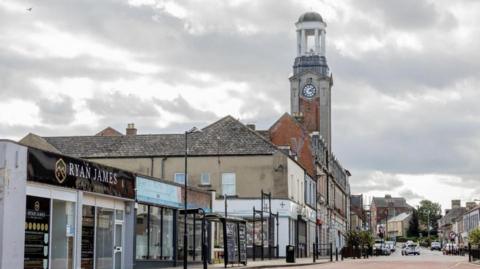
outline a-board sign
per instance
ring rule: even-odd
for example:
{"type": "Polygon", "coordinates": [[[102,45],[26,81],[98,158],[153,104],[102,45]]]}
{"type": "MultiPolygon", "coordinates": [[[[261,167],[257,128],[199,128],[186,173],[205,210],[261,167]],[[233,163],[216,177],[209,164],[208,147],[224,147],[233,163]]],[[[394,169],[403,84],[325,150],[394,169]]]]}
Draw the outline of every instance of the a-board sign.
{"type": "Polygon", "coordinates": [[[268,232],[268,242],[269,246],[274,246],[275,244],[275,225],[274,227],[275,222],[275,218],[273,217],[269,217],[268,226],[269,227],[268,232]]]}
{"type": "Polygon", "coordinates": [[[50,199],[31,196],[27,196],[26,203],[25,230],[24,269],[48,269],[49,253],[49,235],[50,229],[49,225],[50,217],[50,199]]]}
{"type": "Polygon", "coordinates": [[[244,223],[239,223],[238,225],[239,253],[239,262],[242,263],[246,264],[247,262],[247,241],[246,224],[244,223]]]}
{"type": "Polygon", "coordinates": [[[227,255],[228,263],[238,263],[238,238],[237,227],[237,223],[233,222],[226,222],[226,235],[227,255]]]}

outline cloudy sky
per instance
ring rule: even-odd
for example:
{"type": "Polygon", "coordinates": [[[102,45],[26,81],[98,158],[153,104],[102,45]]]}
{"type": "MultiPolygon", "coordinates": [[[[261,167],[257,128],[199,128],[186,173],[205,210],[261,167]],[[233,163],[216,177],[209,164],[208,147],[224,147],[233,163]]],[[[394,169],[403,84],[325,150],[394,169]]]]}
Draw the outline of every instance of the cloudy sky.
{"type": "Polygon", "coordinates": [[[453,197],[464,200],[480,198],[480,44],[480,1],[414,0],[393,1],[380,0],[320,1],[292,0],[185,0],[1,0],[0,5],[0,138],[18,139],[31,132],[43,135],[91,135],[107,126],[123,131],[127,123],[134,122],[141,133],[178,132],[194,126],[201,127],[229,113],[245,123],[256,123],[259,128],[267,128],[284,112],[289,110],[289,77],[295,54],[295,40],[294,23],[303,12],[312,10],[320,13],[327,22],[327,58],[334,77],[333,102],[333,148],[336,155],[352,173],[351,184],[354,193],[364,193],[369,196],[389,194],[405,196],[413,205],[423,198],[439,201],[445,210],[453,197]]]}

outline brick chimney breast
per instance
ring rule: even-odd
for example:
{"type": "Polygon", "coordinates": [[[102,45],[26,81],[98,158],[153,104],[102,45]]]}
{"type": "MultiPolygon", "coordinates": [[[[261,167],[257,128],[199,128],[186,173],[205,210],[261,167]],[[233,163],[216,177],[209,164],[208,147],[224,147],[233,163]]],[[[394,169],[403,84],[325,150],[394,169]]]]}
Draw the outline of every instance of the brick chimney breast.
{"type": "Polygon", "coordinates": [[[137,135],[137,130],[134,125],[134,123],[129,123],[127,126],[126,131],[126,135],[129,136],[133,136],[137,135]]]}

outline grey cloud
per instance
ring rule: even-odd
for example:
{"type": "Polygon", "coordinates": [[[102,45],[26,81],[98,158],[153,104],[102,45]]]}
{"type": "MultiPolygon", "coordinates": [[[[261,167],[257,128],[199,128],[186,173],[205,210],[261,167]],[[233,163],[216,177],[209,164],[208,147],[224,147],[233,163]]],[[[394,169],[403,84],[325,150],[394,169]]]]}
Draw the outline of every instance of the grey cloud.
{"type": "Polygon", "coordinates": [[[358,193],[376,191],[390,191],[402,186],[403,186],[403,182],[396,176],[392,174],[388,174],[380,172],[374,172],[366,175],[361,173],[354,175],[350,178],[350,182],[352,191],[358,193]]]}
{"type": "Polygon", "coordinates": [[[184,98],[180,95],[172,100],[164,100],[156,99],[155,102],[157,104],[163,109],[174,114],[180,115],[192,121],[209,121],[214,120],[218,117],[214,113],[206,110],[202,110],[195,108],[184,98]]]}
{"type": "MultiPolygon", "coordinates": [[[[478,166],[480,145],[478,94],[468,95],[468,89],[477,89],[480,66],[478,48],[480,44],[478,32],[472,32],[465,47],[449,47],[459,29],[477,24],[465,25],[450,12],[450,7],[436,1],[403,1],[355,0],[345,9],[322,1],[335,11],[329,14],[322,14],[327,22],[327,58],[334,75],[333,102],[333,133],[334,152],[354,175],[351,179],[352,186],[362,191],[375,190],[385,191],[403,186],[394,175],[381,179],[362,174],[366,171],[379,170],[389,173],[443,173],[457,175],[471,185],[480,173],[478,166]],[[424,51],[413,51],[390,44],[369,52],[360,51],[354,58],[346,56],[335,46],[336,42],[347,36],[353,43],[372,35],[383,42],[391,32],[404,32],[418,38],[424,51]],[[407,111],[384,109],[383,104],[366,98],[375,99],[384,94],[400,101],[408,100],[408,95],[425,93],[428,89],[440,93],[456,91],[463,99],[442,104],[420,104],[407,111]],[[362,95],[366,86],[377,93],[368,97],[362,95]],[[472,79],[458,87],[453,86],[467,79],[472,79]],[[375,19],[375,23],[361,18],[375,19]]],[[[164,10],[148,6],[132,7],[125,1],[72,1],[44,0],[33,3],[34,11],[25,16],[19,16],[0,9],[0,31],[21,29],[28,32],[33,21],[39,21],[65,32],[74,33],[80,38],[87,37],[107,46],[129,52],[134,59],[143,63],[160,65],[167,70],[144,77],[172,85],[184,84],[207,88],[218,81],[246,83],[249,89],[246,94],[230,93],[231,97],[242,102],[241,113],[248,116],[242,122],[254,122],[261,128],[268,127],[284,111],[276,111],[276,107],[289,111],[289,76],[295,55],[295,28],[293,24],[304,9],[298,2],[270,0],[240,3],[234,6],[227,0],[207,5],[202,1],[175,1],[190,12],[185,19],[174,18],[164,10]],[[217,81],[209,82],[195,80],[187,75],[192,72],[211,73],[217,81]],[[237,26],[253,26],[258,32],[240,33],[237,26]],[[188,33],[194,26],[207,30],[200,34],[188,33]],[[260,93],[265,97],[256,97],[260,93]]],[[[218,118],[209,108],[193,108],[183,96],[170,101],[159,99],[146,100],[120,93],[106,94],[99,92],[95,98],[86,100],[87,107],[101,118],[90,126],[79,126],[77,132],[68,126],[61,132],[67,134],[92,134],[108,125],[122,131],[127,122],[135,122],[140,132],[171,132],[183,131],[194,125],[201,127],[218,118]],[[159,128],[156,123],[161,117],[158,107],[185,117],[190,121],[159,128]]],[[[27,57],[6,48],[16,44],[0,43],[0,98],[38,98],[38,89],[30,82],[33,77],[51,79],[85,77],[97,83],[122,79],[130,80],[142,77],[137,73],[118,66],[106,66],[103,61],[84,55],[69,59],[27,57]]],[[[0,134],[6,136],[18,136],[21,129],[57,134],[43,126],[17,126],[10,128],[0,125],[0,134]]],[[[474,2],[466,1],[461,4],[472,11],[474,2]]]]}
{"type": "Polygon", "coordinates": [[[400,196],[405,198],[407,200],[422,199],[426,198],[425,197],[416,193],[409,189],[405,189],[399,192],[400,196]]]}
{"type": "Polygon", "coordinates": [[[135,117],[156,117],[160,115],[154,104],[149,101],[143,100],[139,97],[135,95],[131,94],[125,95],[120,92],[116,91],[109,94],[101,94],[94,97],[86,100],[86,103],[89,109],[98,115],[104,117],[112,116],[117,117],[126,117],[130,116],[135,117]]]}
{"type": "Polygon", "coordinates": [[[75,115],[75,111],[73,107],[73,100],[70,96],[61,95],[51,99],[43,98],[39,99],[36,104],[39,108],[39,115],[43,123],[55,125],[68,125],[72,123],[74,119],[75,115]]]}
{"type": "Polygon", "coordinates": [[[428,28],[434,26],[442,20],[443,14],[438,9],[433,1],[417,0],[387,1],[377,0],[362,0],[358,1],[352,1],[356,7],[366,12],[374,14],[380,14],[386,22],[390,24],[394,27],[400,27],[412,30],[417,30],[420,28],[428,28]]]}

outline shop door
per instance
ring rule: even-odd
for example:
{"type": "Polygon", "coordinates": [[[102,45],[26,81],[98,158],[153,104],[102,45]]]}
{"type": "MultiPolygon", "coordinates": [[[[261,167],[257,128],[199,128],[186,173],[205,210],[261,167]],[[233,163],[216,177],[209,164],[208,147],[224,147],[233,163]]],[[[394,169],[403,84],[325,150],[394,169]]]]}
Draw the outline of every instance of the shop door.
{"type": "Polygon", "coordinates": [[[115,213],[115,232],[114,237],[115,235],[114,254],[114,269],[122,269],[123,247],[123,230],[124,218],[124,214],[123,210],[116,210],[115,213]]]}
{"type": "Polygon", "coordinates": [[[97,215],[95,249],[96,249],[95,268],[98,269],[112,269],[114,265],[114,261],[113,257],[114,251],[114,209],[104,208],[97,207],[97,215]]]}

